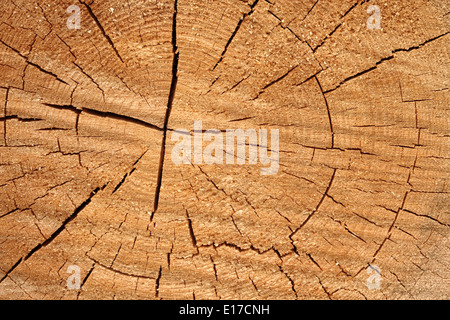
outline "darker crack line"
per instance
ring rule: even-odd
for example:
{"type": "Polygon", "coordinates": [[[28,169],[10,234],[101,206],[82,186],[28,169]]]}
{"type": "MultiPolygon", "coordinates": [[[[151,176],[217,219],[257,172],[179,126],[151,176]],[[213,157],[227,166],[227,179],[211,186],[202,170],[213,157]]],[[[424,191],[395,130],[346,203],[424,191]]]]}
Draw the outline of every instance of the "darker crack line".
{"type": "MultiPolygon", "coordinates": [[[[335,218],[331,216],[328,217],[333,220],[335,222],[341,225],[345,230],[347,232],[353,236],[357,238],[365,243],[367,243],[363,238],[356,234],[348,228],[347,224],[344,222],[340,221],[340,220],[335,218]]],[[[331,196],[327,195],[327,196],[335,202],[338,203],[338,202],[334,200],[331,196]]]]}
{"type": "Polygon", "coordinates": [[[103,268],[115,273],[125,276],[136,278],[146,279],[150,280],[154,280],[157,278],[153,277],[133,274],[118,270],[111,267],[103,264],[97,260],[91,257],[87,254],[86,253],[86,257],[92,261],[97,265],[101,266],[103,268]]]}
{"type": "Polygon", "coordinates": [[[120,243],[119,247],[110,265],[110,268],[112,268],[119,254],[122,247],[122,243],[120,243]]]}
{"type": "Polygon", "coordinates": [[[153,221],[154,216],[158,208],[160,196],[162,181],[164,164],[166,149],[166,142],[168,129],[168,125],[171,112],[176,91],[178,79],[178,75],[179,53],[177,43],[177,24],[178,4],[178,0],[174,0],[174,9],[172,27],[172,45],[173,53],[172,74],[172,78],[170,90],[166,112],[164,122],[163,132],[163,136],[160,155],[160,160],[157,179],[154,202],[154,208],[149,221],[153,221]]]}
{"type": "Polygon", "coordinates": [[[145,155],[149,150],[148,148],[134,163],[131,170],[124,175],[122,179],[116,186],[112,192],[112,194],[116,193],[125,182],[134,172],[137,168],[137,166],[140,161],[145,155]]]}
{"type": "Polygon", "coordinates": [[[69,52],[72,56],[74,59],[75,61],[77,58],[72,50],[72,49],[68,44],[68,43],[61,38],[57,33],[54,33],[57,38],[68,48],[69,52]]]}
{"type": "Polygon", "coordinates": [[[220,94],[222,95],[230,91],[231,91],[241,84],[241,83],[245,81],[251,76],[252,76],[252,73],[249,74],[240,80],[228,89],[227,89],[221,93],[220,94]]]}
{"type": "Polygon", "coordinates": [[[260,295],[260,291],[254,281],[250,276],[249,274],[249,277],[248,277],[252,284],[252,285],[257,293],[259,297],[260,295]]]}
{"type": "Polygon", "coordinates": [[[275,209],[275,212],[278,212],[276,213],[290,224],[290,225],[294,223],[293,222],[279,211],[280,210],[275,209]]]}
{"type": "Polygon", "coordinates": [[[335,260],[335,263],[337,266],[346,277],[352,277],[352,275],[343,268],[340,264],[340,263],[335,260]]]}
{"type": "Polygon", "coordinates": [[[23,257],[19,259],[5,274],[0,280],[0,284],[1,283],[8,277],[11,272],[13,272],[16,267],[22,262],[23,258],[23,257]]]}
{"type": "Polygon", "coordinates": [[[20,117],[17,115],[7,115],[9,116],[1,117],[0,116],[0,120],[6,121],[9,120],[16,120],[20,122],[34,122],[43,121],[43,119],[37,118],[24,118],[20,117]]]}
{"type": "Polygon", "coordinates": [[[313,259],[312,255],[309,253],[305,253],[306,255],[311,261],[312,262],[322,271],[323,270],[320,265],[319,265],[315,259],[313,259]]]}
{"type": "Polygon", "coordinates": [[[303,180],[315,185],[316,183],[313,181],[303,177],[296,175],[285,170],[282,171],[282,172],[290,176],[292,176],[298,179],[303,180]]]}
{"type": "Polygon", "coordinates": [[[189,232],[191,238],[192,244],[193,246],[197,248],[197,241],[194,232],[192,222],[192,220],[187,209],[185,208],[186,215],[189,232]]]}
{"type": "Polygon", "coordinates": [[[202,166],[197,165],[196,167],[199,169],[202,174],[206,177],[207,181],[211,183],[217,190],[222,192],[225,196],[229,197],[231,200],[235,201],[224,189],[220,188],[219,187],[212,179],[201,167],[202,166]]]}
{"type": "Polygon", "coordinates": [[[315,78],[317,78],[317,76],[324,70],[322,69],[320,70],[316,73],[315,73],[299,83],[294,86],[300,86],[306,83],[315,78]]]}
{"type": "Polygon", "coordinates": [[[76,114],[75,125],[75,132],[78,140],[79,132],[79,121],[82,110],[81,110],[77,108],[72,105],[59,105],[53,104],[45,103],[42,105],[49,107],[61,110],[69,110],[75,113],[76,114]]]}
{"type": "Polygon", "coordinates": [[[36,68],[40,71],[55,78],[58,81],[66,85],[70,85],[68,83],[61,79],[55,74],[43,68],[35,63],[29,62],[31,61],[26,60],[28,66],[29,65],[30,65],[36,68]]]}
{"type": "Polygon", "coordinates": [[[227,122],[236,122],[248,120],[256,118],[253,116],[249,116],[251,117],[247,117],[235,119],[230,120],[227,122]]]}
{"type": "Polygon", "coordinates": [[[4,144],[6,146],[8,146],[7,139],[7,119],[6,121],[7,113],[7,107],[9,96],[10,89],[9,86],[6,90],[5,99],[4,110],[4,114],[5,118],[3,121],[4,130],[3,134],[4,144]]]}
{"type": "Polygon", "coordinates": [[[245,194],[244,195],[244,199],[246,203],[250,206],[257,217],[260,218],[260,217],[256,209],[250,202],[245,194]]]}
{"type": "MultiPolygon", "coordinates": [[[[239,252],[243,252],[252,251],[260,255],[266,254],[267,252],[272,251],[273,251],[280,257],[279,253],[273,248],[273,246],[265,250],[262,250],[257,248],[251,244],[248,248],[242,248],[236,244],[225,241],[226,242],[219,243],[215,243],[215,242],[208,244],[198,244],[197,247],[200,248],[209,248],[211,247],[217,250],[217,248],[224,246],[225,247],[232,248],[238,251],[239,252]]],[[[196,256],[200,253],[198,251],[197,253],[192,256],[196,256]]]]}
{"type": "MultiPolygon", "coordinates": [[[[308,11],[304,17],[298,22],[299,24],[303,22],[309,15],[315,7],[319,1],[320,0],[316,0],[314,4],[312,6],[308,11]]],[[[296,19],[292,19],[287,25],[288,28],[288,25],[294,21],[296,19]]],[[[281,21],[283,21],[277,17],[274,15],[275,17],[281,21]]]]}
{"type": "MultiPolygon", "coordinates": [[[[412,189],[411,192],[417,193],[432,194],[449,194],[450,192],[440,191],[432,191],[416,190],[412,189]]],[[[438,157],[431,156],[427,157],[424,158],[440,159],[449,160],[450,160],[450,158],[442,157],[438,157]]]]}
{"type": "Polygon", "coordinates": [[[404,100],[402,89],[401,82],[399,79],[399,88],[401,100],[402,103],[406,103],[413,102],[415,103],[416,113],[416,129],[418,129],[417,122],[417,102],[425,101],[429,101],[433,99],[420,99],[404,100]]]}
{"type": "Polygon", "coordinates": [[[67,128],[51,127],[44,127],[46,128],[40,128],[35,130],[38,131],[67,131],[72,130],[67,128]]]}
{"type": "Polygon", "coordinates": [[[328,116],[331,134],[331,148],[334,148],[334,144],[335,132],[334,134],[332,119],[328,102],[324,91],[317,77],[318,76],[314,76],[318,85],[319,85],[320,90],[324,99],[327,110],[327,114],[328,116]]]}
{"type": "MultiPolygon", "coordinates": [[[[282,263],[282,257],[286,255],[281,255],[277,249],[275,249],[272,245],[270,248],[266,249],[260,249],[251,244],[247,245],[249,246],[244,248],[236,244],[225,241],[221,243],[215,243],[215,242],[204,244],[198,244],[198,242],[196,246],[197,252],[191,255],[190,256],[190,257],[194,257],[200,255],[200,253],[199,249],[202,248],[212,248],[217,251],[217,248],[224,247],[232,248],[238,251],[239,252],[246,252],[251,251],[256,253],[260,255],[263,255],[271,251],[273,251],[279,258],[282,263]]],[[[186,259],[184,258],[177,258],[180,259],[186,259]]]]}
{"type": "Polygon", "coordinates": [[[291,68],[284,74],[278,78],[272,81],[263,87],[255,97],[249,100],[254,100],[258,99],[260,95],[264,93],[266,89],[277,83],[285,78],[293,71],[297,68],[299,67],[299,65],[295,65],[295,66],[291,68]]]}
{"type": "MultiPolygon", "coordinates": [[[[343,222],[330,216],[329,216],[332,220],[340,224],[347,232],[364,242],[367,243],[365,240],[350,230],[345,222],[343,222]]],[[[342,207],[346,208],[345,204],[336,200],[330,195],[327,194],[327,197],[337,204],[341,205],[342,207]]],[[[374,223],[367,219],[359,215],[354,212],[352,212],[352,213],[361,218],[373,224],[375,224],[374,223]]]]}
{"type": "Polygon", "coordinates": [[[48,36],[47,35],[51,33],[54,28],[54,26],[50,21],[46,15],[44,10],[40,4],[38,3],[35,4],[40,8],[40,9],[42,13],[42,15],[47,23],[49,24],[50,28],[50,32],[46,35],[45,35],[43,39],[44,39],[48,36]]]}
{"type": "Polygon", "coordinates": [[[386,61],[393,59],[395,57],[392,55],[385,58],[383,58],[374,64],[376,65],[372,67],[363,71],[357,73],[353,75],[346,78],[342,81],[335,87],[326,91],[323,92],[324,94],[325,95],[337,89],[347,82],[363,75],[367,73],[377,69],[378,65],[386,61]]]}
{"type": "Polygon", "coordinates": [[[0,219],[1,218],[5,217],[11,214],[19,211],[21,212],[24,211],[17,208],[16,208],[12,210],[11,210],[6,213],[2,215],[0,215],[0,219]]]}
{"type": "MultiPolygon", "coordinates": [[[[85,72],[83,68],[74,61],[72,63],[94,84],[101,92],[103,97],[103,101],[105,101],[105,93],[104,91],[94,79],[86,72],[85,72]]],[[[71,97],[72,99],[73,97],[73,91],[71,97]]],[[[75,87],[74,91],[76,89],[75,87]]]]}
{"type": "Polygon", "coordinates": [[[351,6],[340,18],[341,19],[345,18],[358,4],[362,4],[361,5],[365,2],[365,0],[360,3],[359,1],[358,1],[351,6]]]}
{"type": "Polygon", "coordinates": [[[414,235],[401,228],[397,226],[393,226],[398,230],[399,230],[404,233],[413,238],[415,241],[419,241],[414,235]]]}
{"type": "MultiPolygon", "coordinates": [[[[55,189],[63,186],[70,182],[74,181],[74,178],[71,179],[67,180],[61,183],[59,183],[48,188],[47,192],[43,195],[41,196],[39,196],[33,200],[33,203],[28,206],[31,209],[29,210],[33,210],[31,208],[38,200],[42,199],[46,197],[51,193],[49,192],[55,189]]],[[[58,142],[59,144],[59,141],[58,142]]]]}
{"type": "MultiPolygon", "coordinates": [[[[397,281],[404,289],[408,294],[412,300],[413,298],[414,300],[414,296],[408,291],[406,286],[404,285],[400,279],[397,274],[392,271],[389,272],[393,275],[394,275],[397,281]]],[[[413,261],[412,263],[417,266],[413,261]]]]}
{"type": "Polygon", "coordinates": [[[403,208],[405,204],[407,197],[410,191],[406,191],[401,205],[396,211],[379,205],[377,206],[382,207],[389,211],[395,212],[395,216],[393,221],[389,228],[385,237],[382,242],[373,255],[371,263],[375,262],[376,257],[383,247],[386,241],[389,240],[392,234],[392,231],[396,222],[400,212],[404,210],[403,208]]]}
{"type": "MultiPolygon", "coordinates": [[[[237,200],[236,200],[223,189],[218,186],[213,180],[201,167],[197,165],[197,167],[205,177],[207,180],[209,182],[219,191],[223,193],[226,197],[230,198],[233,202],[237,202],[237,200]]],[[[245,202],[246,202],[248,206],[250,206],[255,214],[258,218],[260,217],[258,214],[256,209],[249,201],[246,194],[239,189],[239,191],[243,194],[245,202]]],[[[230,205],[233,211],[234,211],[234,208],[230,205]]],[[[238,230],[240,233],[239,229],[238,230]]]]}
{"type": "Polygon", "coordinates": [[[75,210],[62,224],[49,238],[42,243],[37,245],[34,249],[32,249],[24,258],[24,262],[28,259],[35,253],[40,249],[47,246],[48,245],[66,228],[67,224],[74,220],[82,210],[84,210],[91,202],[93,198],[99,191],[104,190],[108,184],[108,183],[101,187],[98,187],[94,190],[91,193],[87,200],[85,200],[82,204],[78,206],[75,210]]]}
{"type": "Polygon", "coordinates": [[[321,281],[319,277],[316,276],[317,279],[323,290],[327,296],[329,300],[332,300],[331,295],[325,287],[321,281]]]}
{"type": "Polygon", "coordinates": [[[350,211],[351,213],[360,218],[376,226],[376,227],[380,227],[382,226],[378,224],[363,216],[353,211],[350,211]]]}
{"type": "Polygon", "coordinates": [[[93,271],[96,264],[95,261],[92,266],[88,272],[87,274],[82,281],[80,285],[80,288],[77,294],[77,300],[78,300],[81,293],[81,291],[88,278],[89,278],[93,271]]]}
{"type": "Polygon", "coordinates": [[[255,0],[251,6],[250,5],[251,10],[248,12],[243,14],[242,18],[239,21],[236,27],[231,36],[227,42],[223,51],[220,58],[214,66],[212,70],[213,72],[222,61],[229,47],[240,28],[245,19],[253,13],[255,7],[259,1],[260,0],[255,0]]]}
{"type": "Polygon", "coordinates": [[[439,224],[443,226],[450,227],[450,224],[447,224],[431,216],[430,216],[423,214],[419,214],[414,212],[407,209],[404,209],[402,210],[408,213],[412,214],[419,217],[423,217],[431,220],[438,223],[439,224]]]}
{"type": "Polygon", "coordinates": [[[289,25],[293,20],[289,22],[286,26],[283,26],[283,20],[279,18],[276,14],[269,9],[268,12],[270,14],[279,21],[279,27],[280,25],[283,29],[287,29],[290,33],[291,32],[294,37],[302,43],[304,43],[308,45],[311,49],[312,50],[311,46],[305,41],[300,38],[289,26],[289,25]]]}
{"type": "Polygon", "coordinates": [[[392,52],[393,54],[399,52],[410,52],[410,51],[419,49],[428,44],[445,36],[450,33],[450,31],[447,32],[432,38],[425,41],[415,46],[410,47],[408,48],[404,48],[394,49],[392,52]]]}
{"type": "Polygon", "coordinates": [[[196,198],[198,202],[200,202],[200,198],[199,198],[197,193],[194,188],[190,180],[188,179],[186,179],[190,186],[190,188],[195,195],[196,198]]]}
{"type": "Polygon", "coordinates": [[[42,39],[42,40],[46,40],[45,39],[47,35],[44,36],[44,38],[41,37],[36,34],[35,34],[34,38],[30,45],[29,44],[29,49],[27,53],[27,55],[28,57],[31,53],[36,42],[38,37],[42,39]]]}
{"type": "Polygon", "coordinates": [[[231,209],[232,207],[233,212],[234,213],[230,215],[231,220],[234,226],[242,238],[243,237],[245,236],[243,234],[237,225],[233,215],[235,212],[234,208],[230,205],[231,209]]]}
{"type": "Polygon", "coordinates": [[[315,7],[319,1],[320,0],[316,0],[316,1],[313,5],[309,10],[305,16],[301,21],[301,22],[305,20],[309,15],[315,7]]]}
{"type": "Polygon", "coordinates": [[[47,70],[37,64],[30,61],[29,62],[29,57],[23,54],[18,50],[7,44],[7,43],[0,39],[0,43],[1,43],[13,51],[26,61],[26,65],[24,71],[24,75],[28,66],[30,65],[36,68],[40,71],[55,78],[58,81],[66,85],[70,85],[68,83],[61,79],[55,74],[50,71],[47,70]]]}
{"type": "MultiPolygon", "coordinates": [[[[157,299],[159,296],[159,292],[160,282],[162,275],[162,266],[160,266],[159,270],[158,275],[155,282],[155,295],[157,299]]],[[[178,0],[174,0],[176,1],[178,0]]]]}
{"type": "Polygon", "coordinates": [[[86,108],[82,108],[83,112],[91,115],[123,121],[143,126],[152,129],[159,131],[163,131],[163,129],[159,127],[158,126],[142,120],[132,117],[115,113],[111,112],[107,112],[86,108]]]}
{"type": "Polygon", "coordinates": [[[293,237],[299,230],[305,226],[308,221],[312,218],[319,209],[325,199],[328,195],[329,190],[330,190],[334,180],[336,173],[337,169],[334,169],[328,185],[322,197],[317,205],[313,210],[311,213],[300,226],[295,229],[289,236],[289,237],[294,248],[294,251],[298,254],[297,248],[296,247],[294,243],[293,237]]]}
{"type": "Polygon", "coordinates": [[[293,280],[286,271],[285,272],[281,265],[280,264],[279,269],[281,273],[283,273],[290,283],[291,284],[291,288],[295,295],[296,299],[299,299],[298,294],[295,288],[295,284],[293,280]]]}
{"type": "Polygon", "coordinates": [[[325,37],[320,44],[319,44],[314,48],[312,49],[313,53],[317,53],[316,52],[326,41],[329,38],[342,26],[342,23],[339,23],[329,34],[325,36],[325,37]]]}
{"type": "Polygon", "coordinates": [[[75,91],[78,87],[79,83],[76,81],[72,79],[75,83],[75,86],[71,92],[70,97],[70,104],[73,105],[73,102],[74,98],[73,98],[75,91]]]}
{"type": "MultiPolygon", "coordinates": [[[[422,43],[418,45],[407,48],[401,48],[392,50],[390,56],[380,59],[379,61],[375,63],[375,65],[368,69],[364,70],[346,78],[342,81],[335,87],[324,92],[324,94],[327,94],[337,89],[347,82],[356,78],[369,72],[377,69],[378,65],[379,65],[386,61],[390,60],[394,58],[394,54],[400,52],[408,52],[419,49],[430,43],[443,37],[450,33],[449,31],[445,33],[437,36],[425,41],[422,43]]],[[[417,100],[407,101],[403,101],[402,99],[402,102],[412,102],[417,100]]],[[[418,100],[421,101],[423,100],[418,100]]]]}
{"type": "MultiPolygon", "coordinates": [[[[325,36],[325,37],[321,42],[321,43],[316,46],[313,50],[314,54],[317,50],[317,49],[321,47],[326,41],[328,39],[342,26],[342,22],[340,22],[329,34],[325,36]]],[[[358,1],[352,5],[339,19],[339,20],[343,20],[358,4],[361,4],[362,5],[365,1],[360,2],[358,1]]]]}
{"type": "Polygon", "coordinates": [[[69,216],[57,230],[46,240],[35,247],[25,256],[19,259],[8,272],[4,275],[2,279],[0,279],[0,283],[22,262],[26,261],[28,259],[41,248],[45,247],[49,244],[64,230],[68,223],[74,220],[80,212],[88,206],[95,195],[106,187],[108,183],[103,186],[96,188],[90,195],[88,199],[82,203],[79,207],[76,208],[73,214],[69,216]]]}
{"type": "Polygon", "coordinates": [[[124,61],[118,51],[112,40],[106,32],[105,30],[91,8],[90,5],[84,2],[81,0],[78,1],[85,6],[89,13],[89,14],[95,22],[102,34],[111,46],[116,55],[123,64],[124,62],[124,61]]]}
{"type": "Polygon", "coordinates": [[[171,264],[171,255],[173,251],[174,247],[172,242],[171,247],[170,251],[167,254],[167,264],[169,272],[170,272],[171,264]]]}
{"type": "MultiPolygon", "coordinates": [[[[40,167],[27,172],[24,172],[24,171],[21,165],[21,167],[22,175],[14,177],[5,181],[6,182],[14,182],[14,181],[25,177],[41,170],[46,169],[46,167],[40,167]]],[[[46,172],[50,172],[55,170],[49,170],[46,172]]]]}
{"type": "MultiPolygon", "coordinates": [[[[78,108],[72,105],[62,105],[46,103],[43,103],[45,106],[62,110],[69,110],[75,113],[79,116],[82,113],[100,117],[118,120],[127,122],[143,126],[152,129],[159,131],[163,131],[163,129],[155,125],[145,121],[136,118],[111,112],[100,111],[88,108],[78,108]]],[[[76,129],[78,127],[79,117],[77,117],[76,129]]]]}

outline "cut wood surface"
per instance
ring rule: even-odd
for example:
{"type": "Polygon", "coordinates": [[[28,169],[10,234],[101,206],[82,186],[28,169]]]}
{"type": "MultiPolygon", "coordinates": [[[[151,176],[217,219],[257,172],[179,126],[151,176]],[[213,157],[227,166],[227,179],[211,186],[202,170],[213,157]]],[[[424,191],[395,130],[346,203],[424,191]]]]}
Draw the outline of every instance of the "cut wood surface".
{"type": "Polygon", "coordinates": [[[440,0],[359,0],[148,0],[37,0],[2,0],[0,12],[0,299],[450,299],[450,206],[449,2],[440,0]],[[277,174],[261,175],[262,164],[230,164],[174,164],[172,135],[178,128],[194,132],[194,121],[201,121],[204,130],[262,129],[279,131],[279,151],[279,166],[277,174]],[[68,28],[68,6],[80,7],[80,29],[68,28]],[[380,7],[381,29],[368,28],[371,4],[380,7]],[[80,288],[68,288],[69,266],[80,267],[80,288]],[[378,272],[379,288],[370,287],[372,271],[378,272]]]}

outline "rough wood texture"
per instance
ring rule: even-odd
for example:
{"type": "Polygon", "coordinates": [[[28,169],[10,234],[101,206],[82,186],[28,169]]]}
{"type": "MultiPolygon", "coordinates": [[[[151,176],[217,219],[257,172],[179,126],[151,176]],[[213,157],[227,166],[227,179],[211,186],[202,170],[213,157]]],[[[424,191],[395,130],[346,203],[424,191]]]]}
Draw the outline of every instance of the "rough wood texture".
{"type": "Polygon", "coordinates": [[[3,0],[0,9],[0,299],[450,299],[449,223],[450,130],[449,125],[449,6],[447,1],[265,0],[169,0],[147,1],[3,0]],[[279,174],[268,176],[260,175],[260,165],[175,165],[171,159],[173,129],[193,130],[194,120],[203,120],[203,129],[280,129],[279,174]],[[73,264],[81,268],[81,289],[67,289],[67,268],[73,264]],[[368,290],[366,268],[375,265],[381,269],[381,289],[368,290]],[[81,9],[81,30],[69,30],[67,8],[74,3],[81,9]],[[381,7],[381,30],[366,28],[370,4],[381,7]]]}

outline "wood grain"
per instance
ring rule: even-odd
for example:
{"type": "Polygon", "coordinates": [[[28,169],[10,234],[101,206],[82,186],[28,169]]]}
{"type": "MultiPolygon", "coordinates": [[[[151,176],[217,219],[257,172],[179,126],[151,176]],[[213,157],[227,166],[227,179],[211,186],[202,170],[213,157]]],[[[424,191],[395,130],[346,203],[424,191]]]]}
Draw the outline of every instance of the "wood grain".
{"type": "Polygon", "coordinates": [[[129,1],[4,0],[0,6],[0,299],[450,299],[449,223],[450,132],[449,123],[449,6],[443,1],[270,0],[189,0],[129,1]],[[173,131],[182,128],[193,132],[194,121],[202,121],[203,129],[279,129],[279,169],[277,175],[260,175],[261,164],[198,164],[176,165],[171,158],[173,131]],[[67,28],[67,8],[75,3],[81,10],[81,30],[67,28]],[[381,30],[367,28],[368,6],[373,4],[381,7],[381,30]],[[380,267],[381,289],[370,291],[366,284],[368,266],[380,267]],[[68,266],[81,267],[81,289],[67,289],[68,266]]]}

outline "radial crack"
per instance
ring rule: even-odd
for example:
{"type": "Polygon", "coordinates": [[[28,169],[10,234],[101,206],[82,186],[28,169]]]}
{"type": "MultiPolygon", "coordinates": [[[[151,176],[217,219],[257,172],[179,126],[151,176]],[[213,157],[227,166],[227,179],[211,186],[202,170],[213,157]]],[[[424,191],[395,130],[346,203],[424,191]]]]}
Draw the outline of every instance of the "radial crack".
{"type": "Polygon", "coordinates": [[[22,262],[28,259],[41,248],[45,247],[49,244],[66,228],[67,224],[74,220],[81,211],[85,209],[87,205],[89,205],[92,199],[98,192],[102,190],[106,187],[108,183],[101,187],[97,187],[83,203],[75,209],[75,210],[63,223],[50,237],[43,242],[39,244],[35,247],[26,255],[18,260],[12,268],[0,279],[0,283],[22,262]]]}
{"type": "Polygon", "coordinates": [[[178,80],[178,71],[179,55],[177,43],[177,26],[178,0],[174,0],[174,8],[172,28],[172,41],[173,53],[172,74],[172,78],[170,90],[166,112],[164,122],[162,143],[160,157],[160,161],[157,179],[157,183],[155,192],[154,207],[150,220],[152,221],[156,212],[158,208],[162,181],[165,153],[166,147],[166,143],[168,127],[169,120],[174,99],[178,80]]]}
{"type": "Polygon", "coordinates": [[[114,44],[112,40],[108,35],[104,29],[100,22],[93,12],[89,4],[82,2],[82,0],[79,0],[81,4],[83,4],[86,8],[88,10],[89,14],[93,19],[103,35],[111,46],[115,53],[122,63],[124,63],[123,59],[122,58],[114,44]]]}
{"type": "Polygon", "coordinates": [[[243,14],[242,18],[239,21],[236,27],[228,41],[225,46],[220,58],[214,66],[212,70],[215,70],[220,63],[221,63],[229,47],[240,28],[245,19],[253,13],[255,7],[259,1],[260,0],[255,0],[253,4],[249,7],[252,9],[248,12],[243,14]]]}

